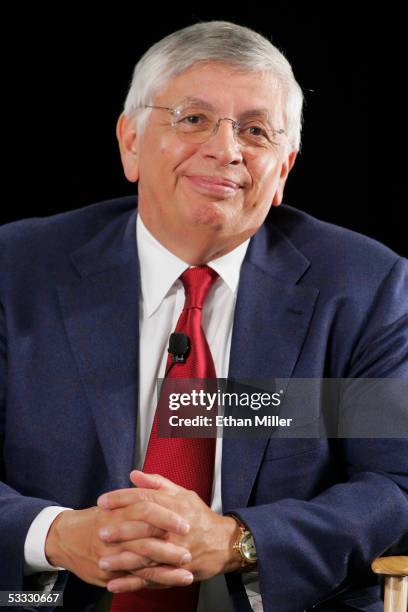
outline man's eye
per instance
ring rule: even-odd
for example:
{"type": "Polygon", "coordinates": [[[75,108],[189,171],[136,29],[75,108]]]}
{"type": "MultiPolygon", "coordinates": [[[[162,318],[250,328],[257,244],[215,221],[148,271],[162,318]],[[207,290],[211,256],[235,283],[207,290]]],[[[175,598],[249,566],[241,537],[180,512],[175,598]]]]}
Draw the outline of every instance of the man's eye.
{"type": "Polygon", "coordinates": [[[246,126],[245,130],[250,136],[261,137],[267,138],[267,132],[262,128],[258,126],[246,126]]]}
{"type": "Polygon", "coordinates": [[[206,118],[205,116],[199,115],[189,115],[181,119],[181,121],[188,124],[193,125],[199,124],[201,122],[205,122],[206,118]]]}

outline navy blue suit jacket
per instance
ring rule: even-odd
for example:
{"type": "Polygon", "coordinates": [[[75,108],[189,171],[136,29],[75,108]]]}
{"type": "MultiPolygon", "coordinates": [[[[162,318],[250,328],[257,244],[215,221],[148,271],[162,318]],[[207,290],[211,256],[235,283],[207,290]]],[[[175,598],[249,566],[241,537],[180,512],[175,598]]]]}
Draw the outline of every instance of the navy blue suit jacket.
{"type": "MultiPolygon", "coordinates": [[[[0,435],[1,449],[0,520],[0,590],[29,588],[30,581],[23,578],[25,534],[34,518],[45,506],[60,504],[79,509],[93,506],[101,492],[129,486],[128,476],[133,464],[138,395],[138,319],[139,277],[135,235],[136,199],[130,196],[43,219],[29,219],[0,228],[0,435]]],[[[401,552],[408,529],[408,439],[242,439],[224,439],[222,466],[223,511],[234,511],[252,529],[257,547],[263,604],[265,611],[340,610],[345,602],[353,609],[373,612],[381,609],[378,582],[370,570],[370,561],[391,547],[401,552]]],[[[369,238],[320,221],[287,205],[272,209],[265,223],[251,240],[241,271],[230,355],[230,376],[236,378],[407,377],[407,261],[369,238]]],[[[67,609],[89,610],[102,591],[84,583],[68,572],[60,572],[55,590],[64,590],[67,609]]],[[[239,574],[229,574],[226,579],[237,611],[249,610],[239,574]]]]}

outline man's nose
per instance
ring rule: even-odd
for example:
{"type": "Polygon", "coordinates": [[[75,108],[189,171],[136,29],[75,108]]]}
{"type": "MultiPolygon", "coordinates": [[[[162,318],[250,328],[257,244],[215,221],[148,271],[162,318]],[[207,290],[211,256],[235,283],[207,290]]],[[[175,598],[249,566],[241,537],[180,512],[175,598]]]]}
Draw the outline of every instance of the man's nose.
{"type": "Polygon", "coordinates": [[[201,145],[203,148],[203,153],[207,156],[215,158],[223,165],[227,165],[232,163],[236,164],[242,162],[243,157],[241,144],[237,140],[233,120],[226,118],[221,118],[214,127],[214,130],[206,142],[201,145]]]}

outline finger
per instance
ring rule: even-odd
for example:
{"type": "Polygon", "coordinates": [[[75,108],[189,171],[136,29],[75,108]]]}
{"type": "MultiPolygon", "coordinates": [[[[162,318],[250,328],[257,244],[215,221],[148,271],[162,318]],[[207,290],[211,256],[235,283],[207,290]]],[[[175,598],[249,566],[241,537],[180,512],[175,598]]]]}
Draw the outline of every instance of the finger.
{"type": "Polygon", "coordinates": [[[107,590],[113,593],[117,593],[133,591],[137,591],[143,588],[147,588],[147,582],[141,577],[132,576],[127,578],[116,579],[108,582],[106,586],[107,590]]]}
{"type": "Polygon", "coordinates": [[[131,517],[135,520],[141,520],[153,524],[157,527],[173,531],[175,527],[177,533],[181,532],[183,534],[187,533],[189,529],[188,523],[178,514],[171,509],[175,506],[175,496],[171,496],[161,491],[137,488],[130,488],[115,490],[104,494],[98,498],[97,502],[99,507],[105,510],[113,510],[130,506],[138,512],[131,517]],[[155,524],[151,519],[150,512],[146,512],[146,509],[153,509],[152,503],[162,507],[168,514],[168,519],[178,517],[178,522],[170,529],[160,524],[155,524]]]}
{"type": "Polygon", "coordinates": [[[103,571],[94,576],[95,580],[92,580],[92,584],[105,588],[107,583],[112,580],[118,578],[130,576],[129,572],[119,571],[121,572],[113,572],[103,571]]]}
{"type": "Polygon", "coordinates": [[[109,581],[106,588],[112,592],[117,592],[136,591],[142,588],[160,588],[160,586],[170,587],[173,586],[187,586],[193,582],[193,574],[187,570],[171,568],[164,566],[157,566],[138,570],[136,574],[125,578],[121,578],[109,581]]]}
{"type": "Polygon", "coordinates": [[[125,489],[119,489],[110,491],[99,496],[97,500],[97,506],[104,510],[108,510],[133,503],[138,500],[147,499],[153,499],[153,496],[143,495],[143,492],[135,489],[136,488],[127,488],[125,489]]]}
{"type": "MultiPolygon", "coordinates": [[[[155,562],[129,551],[124,551],[114,556],[107,557],[103,557],[99,560],[98,564],[101,569],[112,574],[114,573],[122,575],[131,571],[142,569],[149,566],[156,565],[155,562]]],[[[113,579],[115,576],[111,575],[113,579]]]]}
{"type": "Polygon", "coordinates": [[[115,571],[109,572],[111,571],[106,571],[105,574],[105,580],[104,587],[106,583],[106,582],[115,579],[115,578],[126,577],[129,575],[129,572],[119,571],[115,571]]]}
{"type": "Polygon", "coordinates": [[[135,503],[138,501],[156,501],[158,497],[164,493],[151,489],[147,489],[131,487],[133,488],[128,488],[113,490],[103,494],[97,499],[97,506],[105,510],[109,510],[135,503]]]}
{"type": "Polygon", "coordinates": [[[142,521],[126,521],[117,526],[113,525],[108,527],[104,527],[99,530],[99,536],[102,541],[106,542],[115,543],[144,538],[156,537],[161,538],[169,531],[179,533],[178,529],[179,521],[177,517],[177,520],[170,521],[167,522],[168,528],[164,529],[159,528],[149,523],[142,521]]]}
{"type": "Polygon", "coordinates": [[[130,571],[153,565],[164,564],[175,566],[182,565],[191,562],[192,558],[190,553],[186,548],[178,546],[170,542],[166,542],[153,538],[128,542],[126,550],[114,555],[104,556],[99,561],[99,565],[102,569],[112,571],[130,571]]]}
{"type": "Polygon", "coordinates": [[[130,474],[130,480],[136,487],[148,489],[154,489],[156,490],[160,489],[164,492],[170,495],[174,495],[184,490],[181,486],[177,485],[170,480],[158,474],[148,474],[139,470],[133,470],[130,474]]]}
{"type": "Polygon", "coordinates": [[[147,581],[148,585],[155,586],[155,585],[176,586],[185,586],[190,584],[193,582],[194,578],[193,574],[188,570],[179,568],[172,568],[164,565],[153,567],[145,568],[136,572],[135,575],[140,578],[140,577],[147,581]]]}
{"type": "MultiPolygon", "coordinates": [[[[146,501],[142,501],[121,509],[123,519],[119,524],[116,520],[116,528],[125,522],[130,521],[134,523],[139,522],[143,522],[165,531],[177,534],[184,535],[189,532],[190,526],[188,522],[175,512],[157,503],[146,501]]],[[[115,527],[115,521],[112,526],[115,527]]]]}

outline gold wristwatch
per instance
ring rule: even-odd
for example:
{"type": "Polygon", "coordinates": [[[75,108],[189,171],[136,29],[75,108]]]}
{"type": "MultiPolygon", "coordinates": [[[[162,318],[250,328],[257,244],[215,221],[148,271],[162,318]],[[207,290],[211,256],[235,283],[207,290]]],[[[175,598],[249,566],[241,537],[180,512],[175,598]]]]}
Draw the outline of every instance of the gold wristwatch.
{"type": "Polygon", "coordinates": [[[233,545],[233,549],[239,553],[241,557],[241,567],[245,567],[247,568],[255,566],[257,562],[257,557],[254,539],[251,532],[236,518],[238,517],[232,516],[238,522],[240,533],[237,539],[233,545]]]}

